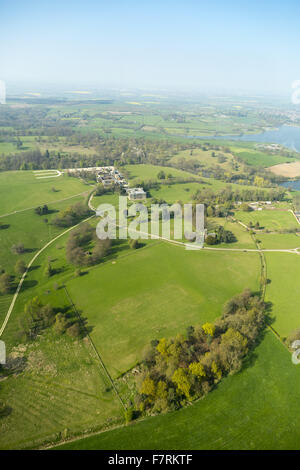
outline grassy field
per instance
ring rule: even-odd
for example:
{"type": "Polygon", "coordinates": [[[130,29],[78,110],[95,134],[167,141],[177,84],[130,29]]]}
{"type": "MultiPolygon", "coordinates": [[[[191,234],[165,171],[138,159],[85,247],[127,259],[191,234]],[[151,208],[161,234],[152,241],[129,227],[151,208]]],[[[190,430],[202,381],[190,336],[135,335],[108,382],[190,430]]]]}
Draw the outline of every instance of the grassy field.
{"type": "Polygon", "coordinates": [[[184,330],[187,326],[212,320],[220,314],[220,306],[233,295],[248,286],[254,290],[258,290],[259,260],[257,254],[242,254],[212,253],[188,251],[182,248],[164,243],[154,243],[125,258],[117,260],[116,264],[107,264],[91,270],[87,276],[69,281],[67,287],[74,302],[87,318],[93,329],[91,334],[94,342],[102,353],[104,361],[112,374],[116,376],[130,368],[141,358],[141,353],[146,344],[153,339],[173,335],[184,330]],[[180,268],[184,265],[184,271],[180,268]]]}
{"type": "Polygon", "coordinates": [[[235,217],[242,222],[248,226],[251,221],[254,225],[257,222],[259,222],[261,228],[271,231],[276,231],[300,227],[295,218],[291,212],[285,211],[265,209],[261,211],[250,211],[252,212],[236,211],[235,213],[235,217]]]}
{"type": "MultiPolygon", "coordinates": [[[[3,337],[7,344],[9,354],[14,355],[18,318],[26,302],[35,295],[56,307],[65,308],[69,305],[63,289],[53,289],[54,283],[65,284],[76,306],[89,323],[93,340],[110,372],[116,377],[140,360],[142,350],[151,339],[183,332],[187,326],[213,319],[220,314],[222,303],[248,285],[254,290],[258,290],[259,262],[256,254],[237,254],[192,252],[161,242],[149,242],[145,247],[135,251],[129,250],[127,246],[105,264],[87,270],[87,274],[79,278],[74,276],[74,267],[66,265],[63,247],[67,237],[63,236],[40,257],[29,274],[3,337]],[[54,260],[52,264],[58,273],[49,279],[42,275],[47,259],[54,260]]],[[[89,344],[55,337],[49,332],[37,342],[20,350],[27,361],[25,370],[18,375],[18,381],[12,376],[1,384],[1,396],[5,401],[12,394],[11,413],[0,422],[5,435],[0,443],[1,448],[32,447],[50,439],[54,441],[62,437],[99,429],[121,419],[119,404],[108,387],[105,378],[97,369],[97,365],[87,349],[89,344]],[[27,419],[18,425],[22,415],[27,419]]]]}
{"type": "Polygon", "coordinates": [[[90,191],[91,187],[86,185],[76,178],[71,178],[66,175],[54,178],[41,179],[37,179],[32,171],[14,171],[10,172],[4,172],[0,173],[0,216],[6,214],[28,208],[35,207],[42,204],[54,202],[86,191],[90,191]],[[55,187],[55,191],[51,190],[55,187]]]}
{"type": "Polygon", "coordinates": [[[261,247],[264,249],[283,249],[300,248],[300,237],[296,234],[288,234],[266,233],[257,233],[256,237],[261,243],[261,247]]]}
{"type": "Polygon", "coordinates": [[[221,225],[227,230],[231,231],[236,237],[236,241],[232,243],[222,243],[217,245],[217,247],[235,248],[244,249],[251,249],[256,248],[253,240],[249,232],[237,222],[231,222],[230,220],[223,218],[210,218],[212,219],[207,219],[210,226],[212,223],[212,227],[215,225],[221,225]]]}
{"type": "Polygon", "coordinates": [[[300,385],[300,374],[299,367],[292,364],[290,354],[270,331],[259,346],[249,358],[242,372],[227,378],[212,392],[204,399],[180,411],[150,418],[138,423],[60,446],[64,449],[112,449],[215,449],[221,450],[238,449],[298,449],[300,436],[298,423],[299,419],[298,392],[300,385]]]}
{"type": "MultiPolygon", "coordinates": [[[[100,265],[84,269],[81,277],[75,275],[76,267],[68,264],[65,258],[65,246],[68,236],[63,236],[37,259],[29,273],[3,336],[11,359],[22,359],[24,368],[0,383],[1,398],[10,404],[10,412],[0,420],[0,448],[35,447],[49,440],[53,442],[82,433],[94,432],[122,422],[120,404],[90,347],[88,340],[73,341],[66,337],[56,337],[51,330],[31,344],[17,346],[18,320],[26,302],[35,295],[59,309],[70,308],[69,300],[61,286],[65,285],[78,310],[87,320],[91,337],[111,375],[116,378],[140,361],[144,347],[153,339],[184,333],[188,326],[210,321],[219,316],[224,302],[248,286],[255,291],[259,290],[260,262],[258,253],[192,251],[161,241],[146,241],[141,249],[130,250],[126,241],[114,245],[112,252],[100,265]],[[49,259],[55,274],[49,279],[43,275],[49,259]]],[[[204,448],[216,449],[247,448],[295,448],[297,427],[297,386],[300,372],[291,362],[288,353],[274,336],[268,333],[258,348],[247,361],[245,369],[237,375],[225,379],[207,398],[179,412],[147,419],[142,422],[67,445],[76,448],[204,448]],[[293,383],[292,393],[288,382],[293,383]]],[[[267,299],[273,303],[274,327],[283,337],[297,327],[297,280],[299,276],[299,259],[295,254],[267,254],[267,276],[271,281],[267,286],[267,299]]],[[[22,241],[28,250],[36,250],[60,232],[30,210],[1,218],[1,223],[8,226],[0,231],[1,240],[0,259],[11,271],[16,260],[10,253],[11,244],[22,241]]],[[[11,192],[12,199],[22,204],[18,194],[19,183],[29,203],[28,187],[32,188],[31,199],[34,207],[50,200],[38,201],[36,197],[57,196],[56,200],[78,193],[78,185],[87,190],[91,188],[72,178],[63,177],[30,182],[28,177],[34,178],[32,172],[20,172],[11,192]],[[51,192],[52,185],[58,188],[58,192],[51,192]]],[[[297,223],[290,212],[266,210],[243,215],[251,215],[269,230],[286,228],[289,223],[297,223]]],[[[161,187],[153,196],[172,202],[179,199],[188,202],[200,183],[187,183],[161,187]]],[[[190,177],[190,173],[149,165],[128,166],[132,179],[155,179],[160,168],[174,176],[190,177]]],[[[219,247],[254,248],[252,238],[239,224],[223,219],[212,219],[237,235],[237,242],[219,247]]],[[[295,243],[296,234],[257,234],[264,244],[295,243]]],[[[117,194],[94,197],[93,205],[117,201],[117,194]]],[[[50,209],[59,210],[81,199],[76,197],[71,200],[49,204],[50,209]]],[[[6,312],[8,296],[0,296],[0,311],[6,312]]],[[[225,183],[213,180],[206,180],[214,188],[225,187],[225,183]]],[[[26,261],[33,256],[34,251],[29,251],[23,256],[26,261]]],[[[95,225],[98,219],[93,219],[90,224],[95,225]]],[[[47,219],[56,216],[54,211],[47,219]]]]}
{"type": "Polygon", "coordinates": [[[4,449],[28,447],[32,448],[49,441],[59,441],[62,437],[101,428],[122,421],[121,406],[92,350],[88,341],[74,341],[67,337],[59,337],[50,332],[33,343],[18,346],[10,352],[10,363],[20,361],[23,365],[16,368],[6,380],[1,381],[1,399],[9,405],[9,411],[8,415],[0,419],[0,448],[4,449]]]}
{"type": "Polygon", "coordinates": [[[66,229],[53,226],[51,222],[57,216],[58,212],[65,209],[71,205],[80,202],[84,202],[83,196],[76,196],[76,197],[60,202],[49,204],[48,206],[50,213],[43,216],[36,215],[33,209],[32,209],[7,216],[0,219],[3,228],[0,229],[0,266],[5,267],[6,271],[13,274],[13,267],[18,259],[23,259],[26,264],[33,256],[36,252],[57,235],[66,229]],[[12,253],[11,249],[12,245],[22,243],[25,248],[25,253],[21,255],[12,253]]]}
{"type": "Polygon", "coordinates": [[[181,160],[196,160],[202,165],[206,167],[210,167],[218,165],[223,168],[228,170],[232,170],[232,164],[234,160],[232,155],[229,153],[224,154],[223,152],[218,151],[214,151],[215,156],[213,158],[211,149],[207,151],[200,149],[189,149],[181,151],[176,155],[172,157],[169,161],[171,163],[177,163],[181,160]],[[218,157],[222,155],[226,158],[226,162],[219,162],[218,157]]]}
{"type": "Polygon", "coordinates": [[[267,271],[267,277],[271,282],[267,285],[266,296],[266,300],[272,302],[272,315],[275,320],[272,325],[281,336],[288,336],[291,332],[300,327],[300,320],[299,316],[300,306],[299,286],[300,270],[300,257],[296,255],[287,253],[266,253],[267,271]]]}
{"type": "Polygon", "coordinates": [[[155,165],[145,164],[141,164],[137,165],[126,165],[122,168],[129,172],[129,179],[133,184],[137,179],[145,181],[150,180],[155,180],[159,181],[157,175],[160,171],[164,171],[167,177],[170,173],[173,177],[188,178],[197,178],[197,176],[185,171],[179,170],[175,168],[155,165]]]}

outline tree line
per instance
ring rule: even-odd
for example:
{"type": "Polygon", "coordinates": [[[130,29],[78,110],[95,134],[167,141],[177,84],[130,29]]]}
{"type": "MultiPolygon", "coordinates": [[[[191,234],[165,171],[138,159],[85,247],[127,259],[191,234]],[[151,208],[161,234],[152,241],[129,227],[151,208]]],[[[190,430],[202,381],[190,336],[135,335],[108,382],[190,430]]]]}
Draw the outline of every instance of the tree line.
{"type": "Polygon", "coordinates": [[[164,338],[152,341],[145,351],[142,363],[139,368],[139,373],[136,380],[136,394],[134,403],[135,409],[138,413],[149,414],[164,412],[177,409],[188,403],[204,396],[226,375],[236,373],[243,367],[243,363],[247,355],[255,346],[266,323],[266,306],[260,298],[246,289],[244,292],[234,297],[224,305],[222,316],[212,322],[208,322],[201,325],[187,327],[185,335],[178,335],[173,338],[164,338]]]}

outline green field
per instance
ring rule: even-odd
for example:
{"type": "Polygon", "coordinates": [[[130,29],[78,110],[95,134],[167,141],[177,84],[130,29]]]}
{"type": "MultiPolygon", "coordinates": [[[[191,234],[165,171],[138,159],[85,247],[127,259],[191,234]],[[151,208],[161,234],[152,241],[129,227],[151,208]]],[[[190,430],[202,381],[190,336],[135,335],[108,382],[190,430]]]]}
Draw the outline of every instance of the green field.
{"type": "Polygon", "coordinates": [[[20,373],[21,368],[14,370],[6,380],[1,381],[1,399],[9,404],[10,410],[9,415],[0,419],[0,449],[5,449],[29,447],[33,448],[50,441],[59,441],[62,437],[93,429],[100,429],[118,422],[122,422],[122,414],[120,405],[99,363],[94,354],[88,341],[74,341],[67,337],[58,337],[50,332],[32,344],[21,345],[10,351],[10,361],[23,361],[25,366],[24,371],[20,373]]]}
{"type": "Polygon", "coordinates": [[[160,171],[164,171],[167,177],[170,173],[173,177],[186,178],[193,178],[197,179],[197,176],[185,171],[179,170],[175,168],[155,165],[145,164],[141,164],[137,165],[126,165],[122,168],[129,172],[129,178],[133,185],[136,180],[141,180],[145,181],[150,180],[155,180],[159,181],[157,175],[160,171]]]}
{"type": "Polygon", "coordinates": [[[248,286],[254,290],[258,290],[259,260],[257,254],[236,254],[196,252],[163,243],[156,243],[148,248],[141,249],[129,257],[121,259],[114,264],[108,264],[91,270],[89,274],[81,279],[75,279],[68,283],[68,289],[75,304],[86,316],[93,327],[92,336],[94,342],[101,352],[105,363],[115,377],[130,368],[140,359],[142,351],[146,344],[153,339],[173,335],[184,330],[187,326],[212,320],[220,313],[220,306],[233,295],[248,286]],[[225,276],[228,282],[224,283],[225,276]],[[184,265],[184,271],[180,268],[184,265]],[[247,266],[247,270],[242,268],[247,266]]]}
{"type": "Polygon", "coordinates": [[[63,210],[73,204],[80,202],[84,202],[83,196],[76,196],[61,202],[53,203],[48,205],[50,213],[46,215],[39,216],[31,209],[7,216],[0,219],[3,228],[0,229],[0,262],[1,266],[5,267],[6,271],[13,273],[13,267],[18,259],[22,259],[27,263],[33,257],[36,252],[57,235],[66,229],[57,227],[50,222],[57,216],[58,212],[63,210]],[[25,248],[25,253],[21,255],[12,253],[11,249],[12,245],[22,243],[25,248]]]}
{"type": "MultiPolygon", "coordinates": [[[[59,309],[70,309],[70,301],[62,287],[64,285],[79,312],[87,321],[91,337],[111,376],[116,379],[140,362],[144,348],[152,340],[184,333],[188,326],[211,321],[221,314],[222,304],[246,287],[259,291],[261,269],[259,254],[219,251],[190,251],[167,242],[147,240],[138,250],[131,250],[126,241],[115,243],[111,253],[98,266],[85,268],[82,276],[75,275],[76,267],[66,263],[65,245],[69,235],[64,235],[37,258],[27,277],[3,336],[8,348],[10,360],[22,358],[24,368],[0,383],[2,399],[11,405],[10,413],[0,420],[0,448],[37,447],[49,442],[54,444],[66,439],[103,430],[123,422],[120,404],[87,339],[75,341],[66,336],[58,337],[50,330],[32,343],[17,346],[18,321],[26,302],[35,296],[59,309]],[[49,279],[43,274],[49,259],[56,273],[49,279]]],[[[246,362],[244,370],[223,380],[206,398],[177,412],[145,419],[137,423],[64,445],[68,448],[128,449],[133,448],[248,449],[296,448],[300,435],[297,429],[297,390],[299,371],[291,362],[289,353],[272,333],[268,333],[246,362]]],[[[273,327],[282,337],[298,327],[298,301],[299,257],[294,254],[267,253],[266,257],[268,282],[265,300],[272,302],[273,327]]],[[[19,210],[47,202],[53,212],[46,216],[50,223],[56,212],[84,198],[80,195],[62,202],[58,201],[92,188],[75,179],[64,176],[47,180],[35,180],[32,172],[19,172],[16,176],[0,173],[5,183],[9,180],[14,190],[9,193],[19,210]],[[54,185],[58,192],[50,191],[54,185]],[[22,190],[27,199],[22,200],[22,190]]],[[[28,251],[22,256],[26,262],[46,243],[62,231],[47,223],[31,209],[0,218],[5,228],[0,230],[0,262],[11,273],[18,256],[10,254],[11,244],[23,242],[28,251]]],[[[236,216],[245,223],[259,221],[261,226],[271,231],[298,226],[291,212],[276,210],[264,210],[248,213],[237,211],[236,216]]],[[[151,190],[151,196],[164,199],[171,203],[177,200],[189,202],[198,187],[221,188],[227,184],[213,179],[203,179],[205,183],[162,185],[159,190],[151,190]]],[[[220,248],[250,249],[255,247],[250,234],[239,224],[223,218],[208,221],[221,225],[235,234],[237,241],[230,244],[220,244],[220,248]]],[[[177,177],[191,177],[190,173],[170,168],[147,165],[127,165],[132,185],[138,179],[156,179],[160,169],[177,177]]],[[[263,248],[296,248],[299,238],[296,234],[259,233],[255,234],[263,248]]],[[[103,203],[117,203],[117,193],[93,198],[93,206],[103,203]]],[[[0,296],[0,318],[2,322],[9,304],[10,296],[0,296]]],[[[4,199],[6,212],[11,212],[8,199],[4,199]]],[[[94,226],[98,223],[95,217],[89,222],[94,226]]]]}
{"type": "Polygon", "coordinates": [[[145,419],[141,422],[63,445],[61,449],[107,449],[113,450],[132,449],[193,449],[224,450],[253,449],[257,450],[274,449],[298,449],[300,436],[299,422],[298,389],[300,385],[300,374],[299,367],[292,364],[290,354],[272,333],[268,332],[262,342],[247,360],[243,371],[222,381],[220,385],[204,399],[180,411],[145,419]]]}
{"type": "Polygon", "coordinates": [[[43,179],[37,179],[34,175],[33,171],[14,171],[10,172],[0,172],[0,216],[9,213],[37,206],[46,203],[51,203],[81,193],[90,191],[91,188],[78,179],[69,177],[66,174],[59,177],[43,179]],[[55,191],[51,190],[55,187],[55,191]]]}
{"type": "Polygon", "coordinates": [[[296,234],[289,234],[267,233],[260,233],[258,232],[256,237],[261,243],[261,247],[264,249],[291,249],[300,247],[300,237],[296,234]]]}
{"type": "Polygon", "coordinates": [[[266,253],[267,271],[267,277],[270,281],[267,286],[266,295],[266,300],[272,302],[272,316],[275,320],[272,325],[279,334],[284,337],[288,335],[300,327],[300,319],[299,315],[300,307],[299,287],[300,271],[300,259],[299,255],[280,253],[266,253]]]}
{"type": "Polygon", "coordinates": [[[277,231],[289,229],[296,228],[300,227],[294,216],[291,212],[287,211],[274,210],[268,209],[264,209],[261,211],[253,211],[249,212],[237,211],[235,213],[235,217],[242,222],[248,226],[250,221],[254,224],[257,222],[259,222],[261,229],[272,231],[277,231]]]}
{"type": "Polygon", "coordinates": [[[197,149],[190,149],[181,151],[176,155],[172,157],[169,161],[171,163],[177,163],[183,160],[187,161],[192,160],[196,160],[205,167],[210,167],[218,165],[223,168],[228,170],[232,170],[233,156],[229,153],[224,154],[223,152],[219,151],[214,151],[215,156],[212,158],[212,150],[205,150],[195,148],[197,149]],[[222,163],[218,161],[218,157],[222,155],[226,157],[226,161],[222,163]]]}

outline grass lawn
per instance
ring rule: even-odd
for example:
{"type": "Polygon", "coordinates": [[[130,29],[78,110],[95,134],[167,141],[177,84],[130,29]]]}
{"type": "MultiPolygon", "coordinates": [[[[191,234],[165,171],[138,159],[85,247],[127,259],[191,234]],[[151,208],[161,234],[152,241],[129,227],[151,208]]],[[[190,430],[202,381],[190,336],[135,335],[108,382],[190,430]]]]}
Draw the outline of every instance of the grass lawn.
{"type": "Polygon", "coordinates": [[[94,342],[101,352],[105,363],[114,377],[134,366],[140,360],[142,351],[146,344],[153,339],[176,334],[184,331],[187,326],[212,320],[220,314],[221,307],[225,301],[247,286],[257,291],[259,279],[259,257],[255,254],[211,253],[190,251],[165,243],[157,243],[138,250],[130,256],[117,260],[115,264],[108,263],[91,270],[88,275],[70,280],[66,285],[74,302],[87,318],[93,329],[91,334],[94,342]]]}
{"type": "Polygon", "coordinates": [[[141,164],[137,165],[126,165],[120,169],[122,173],[122,168],[129,172],[129,178],[133,185],[136,179],[147,181],[145,180],[155,180],[159,181],[157,175],[160,171],[164,171],[167,177],[170,173],[173,177],[188,178],[197,178],[197,175],[194,175],[191,173],[174,168],[166,166],[162,166],[147,164],[141,164]]]}
{"type": "Polygon", "coordinates": [[[230,146],[231,149],[235,155],[245,161],[249,165],[265,167],[268,167],[276,164],[288,162],[293,162],[294,159],[287,157],[274,154],[270,154],[254,149],[238,147],[234,147],[230,146]]]}
{"type": "Polygon", "coordinates": [[[264,209],[261,211],[250,211],[252,212],[236,211],[235,213],[235,217],[242,222],[248,226],[251,220],[254,225],[257,222],[259,222],[261,228],[266,229],[271,231],[275,231],[282,230],[290,228],[296,228],[300,227],[292,213],[287,211],[273,210],[264,209]]]}
{"type": "Polygon", "coordinates": [[[270,331],[248,360],[247,367],[241,372],[222,381],[220,385],[204,399],[180,411],[148,418],[141,422],[66,444],[60,447],[64,449],[174,449],[256,449],[298,449],[300,436],[299,423],[299,401],[300,373],[299,366],[292,365],[291,356],[270,331]]]}
{"type": "Polygon", "coordinates": [[[201,149],[190,149],[181,151],[176,155],[169,160],[170,162],[175,163],[183,159],[188,161],[189,160],[196,160],[206,167],[212,167],[218,165],[225,169],[230,170],[232,169],[232,165],[233,159],[232,155],[229,153],[224,154],[224,152],[219,151],[215,151],[209,150],[205,151],[201,149]],[[218,155],[225,155],[226,161],[222,163],[218,162],[218,155]],[[215,157],[211,156],[214,151],[215,157]]]}
{"type": "Polygon", "coordinates": [[[249,232],[237,222],[231,222],[230,220],[223,218],[210,218],[208,220],[210,225],[220,225],[224,226],[224,229],[232,232],[236,236],[236,241],[232,243],[222,243],[215,246],[217,247],[235,248],[244,249],[255,249],[256,247],[253,241],[249,232]]]}
{"type": "Polygon", "coordinates": [[[60,338],[50,331],[32,344],[22,345],[10,352],[11,360],[23,360],[26,365],[25,369],[9,376],[6,380],[1,381],[1,398],[9,407],[9,415],[0,418],[0,448],[4,449],[28,447],[32,448],[49,441],[55,442],[65,436],[101,428],[122,421],[122,413],[120,404],[100,366],[87,340],[75,341],[65,336],[60,338]]]}
{"type": "Polygon", "coordinates": [[[299,315],[300,307],[299,282],[300,276],[300,256],[287,253],[266,253],[267,271],[267,277],[271,282],[267,285],[266,294],[266,300],[272,302],[272,316],[276,319],[272,325],[281,336],[288,336],[291,332],[300,327],[300,319],[299,315]]]}
{"type": "MultiPolygon", "coordinates": [[[[14,268],[17,260],[23,260],[26,264],[32,259],[36,252],[44,246],[48,242],[66,229],[57,227],[51,224],[51,219],[57,216],[58,211],[66,209],[69,205],[84,201],[83,196],[77,196],[68,200],[48,205],[49,210],[53,212],[44,216],[40,216],[34,213],[33,209],[10,215],[0,219],[2,225],[0,231],[0,267],[11,275],[15,276],[15,283],[19,281],[19,276],[17,276],[14,268]],[[24,253],[19,255],[13,253],[11,249],[13,244],[23,243],[25,249],[24,253]],[[45,224],[45,218],[49,220],[45,224]]],[[[12,294],[0,295],[0,322],[1,324],[6,314],[12,299],[12,294]]],[[[30,282],[26,279],[24,285],[28,287],[36,284],[37,280],[30,282]]],[[[44,275],[41,271],[40,277],[44,275]]]]}
{"type": "Polygon", "coordinates": [[[13,171],[9,172],[4,172],[0,173],[0,215],[7,214],[16,211],[37,206],[46,203],[50,203],[87,191],[91,191],[91,186],[88,186],[78,179],[69,177],[66,174],[56,178],[38,179],[35,177],[33,171],[13,171]],[[57,191],[52,191],[53,187],[57,191]]]}
{"type": "Polygon", "coordinates": [[[47,205],[51,213],[40,216],[34,213],[34,209],[21,212],[4,217],[0,219],[3,228],[0,229],[0,266],[4,267],[6,271],[14,274],[13,269],[15,264],[18,259],[23,259],[26,264],[39,249],[56,236],[67,228],[58,228],[50,223],[58,215],[59,211],[63,210],[70,206],[79,202],[84,202],[83,196],[76,196],[76,197],[60,202],[47,205]],[[11,248],[16,243],[23,243],[26,251],[23,255],[19,255],[12,253],[11,248]],[[44,219],[48,220],[47,224],[44,219]]]}
{"type": "Polygon", "coordinates": [[[159,190],[151,189],[150,192],[151,196],[159,200],[162,199],[168,203],[172,204],[177,201],[182,201],[180,202],[187,203],[192,202],[192,199],[195,192],[203,187],[200,183],[194,182],[196,183],[190,183],[167,185],[161,185],[159,190]]]}
{"type": "Polygon", "coordinates": [[[296,248],[300,247],[300,237],[296,234],[291,234],[265,233],[261,233],[257,232],[256,237],[261,243],[261,247],[264,249],[285,249],[296,248]]]}

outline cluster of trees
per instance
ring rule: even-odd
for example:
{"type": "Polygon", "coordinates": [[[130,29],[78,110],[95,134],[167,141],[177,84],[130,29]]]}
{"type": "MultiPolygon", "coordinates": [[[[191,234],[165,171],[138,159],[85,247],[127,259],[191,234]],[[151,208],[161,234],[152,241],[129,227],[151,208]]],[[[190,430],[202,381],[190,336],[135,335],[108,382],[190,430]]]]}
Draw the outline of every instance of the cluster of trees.
{"type": "Polygon", "coordinates": [[[53,327],[56,334],[61,335],[65,333],[74,338],[82,335],[84,331],[84,326],[77,317],[67,312],[57,312],[50,304],[44,305],[36,296],[25,305],[23,316],[22,314],[19,320],[19,336],[22,341],[32,341],[40,334],[49,327],[53,327]]]}
{"type": "Polygon", "coordinates": [[[35,339],[37,335],[41,333],[45,329],[52,325],[54,320],[55,314],[53,309],[50,304],[44,305],[41,302],[36,296],[26,304],[24,310],[24,314],[20,317],[19,322],[19,335],[21,339],[26,341],[35,339]]]}
{"type": "Polygon", "coordinates": [[[153,140],[141,138],[116,138],[109,136],[104,138],[95,133],[89,133],[85,135],[73,129],[67,130],[63,127],[56,128],[46,129],[50,144],[51,136],[68,136],[68,144],[73,144],[80,145],[90,149],[94,148],[95,154],[89,154],[77,152],[68,152],[67,149],[62,153],[52,150],[43,152],[39,149],[37,141],[37,147],[23,152],[18,151],[14,154],[6,155],[2,155],[0,159],[0,170],[28,170],[58,168],[80,168],[93,166],[122,165],[128,164],[149,163],[159,165],[166,165],[168,159],[175,155],[180,151],[191,147],[190,143],[180,143],[164,140],[153,140]]]}
{"type": "Polygon", "coordinates": [[[83,219],[88,217],[93,213],[85,204],[81,203],[77,203],[70,206],[64,210],[59,212],[58,216],[53,219],[52,223],[59,227],[69,227],[74,225],[78,223],[83,219]]]}
{"type": "Polygon", "coordinates": [[[108,253],[111,246],[111,240],[107,239],[101,240],[97,238],[95,229],[89,223],[84,223],[77,228],[76,230],[72,231],[67,242],[66,251],[66,256],[68,262],[77,266],[90,266],[99,263],[108,253]]]}
{"type": "Polygon", "coordinates": [[[5,272],[2,272],[0,276],[0,293],[3,295],[11,293],[13,291],[14,285],[13,277],[9,274],[5,272]]]}
{"type": "Polygon", "coordinates": [[[209,217],[227,217],[230,213],[230,211],[234,205],[229,201],[221,205],[220,204],[205,206],[205,215],[209,217]]]}
{"type": "Polygon", "coordinates": [[[45,215],[49,213],[49,209],[47,205],[46,204],[42,206],[38,206],[38,207],[34,209],[34,211],[36,214],[42,216],[40,215],[45,215]]]}
{"type": "Polygon", "coordinates": [[[211,188],[199,189],[193,196],[193,200],[199,203],[203,203],[207,205],[223,204],[227,202],[234,202],[241,201],[245,202],[250,201],[263,201],[267,200],[274,201],[281,201],[284,199],[286,191],[284,188],[274,188],[269,190],[255,189],[233,190],[231,186],[227,186],[227,187],[217,191],[213,191],[211,188]]]}
{"type": "Polygon", "coordinates": [[[12,245],[11,250],[13,254],[15,254],[19,255],[25,253],[25,249],[24,244],[20,242],[21,243],[19,243],[12,245]]]}
{"type": "Polygon", "coordinates": [[[214,229],[214,233],[212,234],[208,234],[205,239],[205,242],[209,245],[213,245],[221,243],[232,243],[236,241],[236,237],[235,236],[231,231],[227,230],[225,230],[223,226],[218,226],[218,227],[214,229]]]}
{"type": "Polygon", "coordinates": [[[220,379],[228,374],[233,374],[241,369],[245,356],[254,346],[265,323],[265,304],[256,296],[252,295],[248,289],[241,294],[236,296],[225,305],[222,316],[214,322],[187,328],[186,336],[178,335],[174,338],[168,339],[164,338],[152,341],[144,354],[141,371],[136,380],[137,393],[135,399],[135,404],[137,411],[148,414],[163,412],[176,409],[191,401],[206,395],[220,379]]]}

